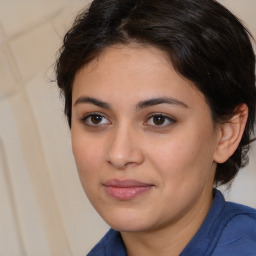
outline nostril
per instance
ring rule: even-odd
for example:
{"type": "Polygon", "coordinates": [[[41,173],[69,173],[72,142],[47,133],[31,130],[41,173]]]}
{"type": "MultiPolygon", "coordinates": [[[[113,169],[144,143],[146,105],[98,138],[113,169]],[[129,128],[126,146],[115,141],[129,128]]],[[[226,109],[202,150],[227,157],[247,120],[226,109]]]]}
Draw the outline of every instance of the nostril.
{"type": "Polygon", "coordinates": [[[127,167],[132,167],[138,165],[134,162],[129,162],[124,165],[127,167]]]}
{"type": "Polygon", "coordinates": [[[144,160],[144,156],[143,156],[142,152],[134,150],[132,152],[132,150],[128,152],[126,153],[128,154],[119,155],[121,154],[117,155],[113,154],[113,152],[108,154],[107,159],[108,164],[109,164],[118,169],[122,169],[134,167],[141,164],[144,160]]]}

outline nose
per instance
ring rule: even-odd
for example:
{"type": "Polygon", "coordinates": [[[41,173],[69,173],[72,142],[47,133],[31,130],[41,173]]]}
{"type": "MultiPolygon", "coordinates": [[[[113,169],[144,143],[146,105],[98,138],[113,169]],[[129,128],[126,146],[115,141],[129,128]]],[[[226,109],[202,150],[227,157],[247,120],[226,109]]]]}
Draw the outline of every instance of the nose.
{"type": "Polygon", "coordinates": [[[144,156],[143,152],[140,147],[140,139],[138,134],[134,131],[128,127],[121,127],[113,131],[112,135],[109,139],[109,146],[107,150],[106,157],[107,162],[117,169],[121,170],[125,169],[129,167],[136,166],[142,164],[144,160],[144,156]]]}

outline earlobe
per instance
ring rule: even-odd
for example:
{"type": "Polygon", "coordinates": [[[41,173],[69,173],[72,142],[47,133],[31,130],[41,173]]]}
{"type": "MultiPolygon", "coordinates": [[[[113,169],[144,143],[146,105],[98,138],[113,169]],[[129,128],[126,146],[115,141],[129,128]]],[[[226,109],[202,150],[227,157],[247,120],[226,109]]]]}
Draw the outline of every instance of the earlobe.
{"type": "Polygon", "coordinates": [[[214,157],[214,161],[218,163],[223,163],[228,160],[230,156],[232,156],[235,151],[237,148],[241,140],[246,124],[248,116],[248,108],[246,104],[242,104],[238,106],[237,107],[233,115],[230,119],[223,123],[219,125],[219,132],[220,134],[218,143],[215,152],[214,157]]]}

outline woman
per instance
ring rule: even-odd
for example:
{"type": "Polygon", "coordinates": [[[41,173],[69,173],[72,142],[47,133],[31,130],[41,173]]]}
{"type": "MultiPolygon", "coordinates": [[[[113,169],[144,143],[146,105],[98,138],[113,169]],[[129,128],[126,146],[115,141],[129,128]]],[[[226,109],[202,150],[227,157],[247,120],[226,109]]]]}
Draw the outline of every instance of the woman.
{"type": "Polygon", "coordinates": [[[247,162],[247,154],[252,137],[255,120],[256,91],[255,86],[255,58],[250,40],[250,34],[233,14],[214,0],[95,0],[87,11],[81,14],[65,37],[57,64],[57,82],[65,97],[65,110],[71,130],[73,152],[82,185],[87,196],[102,218],[111,226],[110,230],[88,255],[106,255],[110,256],[135,255],[256,255],[256,210],[241,205],[225,202],[221,193],[214,188],[216,185],[230,183],[237,173],[247,162]]]}

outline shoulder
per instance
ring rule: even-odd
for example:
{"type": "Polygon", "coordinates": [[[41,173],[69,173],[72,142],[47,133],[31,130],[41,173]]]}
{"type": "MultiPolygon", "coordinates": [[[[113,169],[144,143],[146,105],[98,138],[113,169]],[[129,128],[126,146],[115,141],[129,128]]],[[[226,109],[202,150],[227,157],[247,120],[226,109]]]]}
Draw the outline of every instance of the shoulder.
{"type": "Polygon", "coordinates": [[[88,256],[94,256],[101,255],[105,255],[105,244],[108,243],[109,240],[111,240],[112,232],[110,229],[104,236],[93,248],[87,255],[88,256]]]}
{"type": "MultiPolygon", "coordinates": [[[[246,232],[249,236],[250,234],[255,235],[256,229],[256,209],[243,205],[235,203],[227,202],[225,208],[226,215],[228,215],[228,220],[223,231],[222,235],[229,231],[233,231],[232,232],[235,237],[238,236],[241,231],[244,235],[243,231],[247,231],[246,232]]],[[[254,238],[256,239],[256,235],[254,238]]]]}
{"type": "Polygon", "coordinates": [[[224,209],[222,217],[226,220],[221,233],[216,247],[214,251],[213,255],[239,255],[256,256],[256,209],[251,208],[246,206],[234,203],[227,202],[224,209]]]}
{"type": "Polygon", "coordinates": [[[116,256],[126,256],[126,252],[125,249],[120,233],[112,229],[110,229],[104,236],[95,246],[87,255],[88,256],[109,256],[107,255],[116,256]]]}

